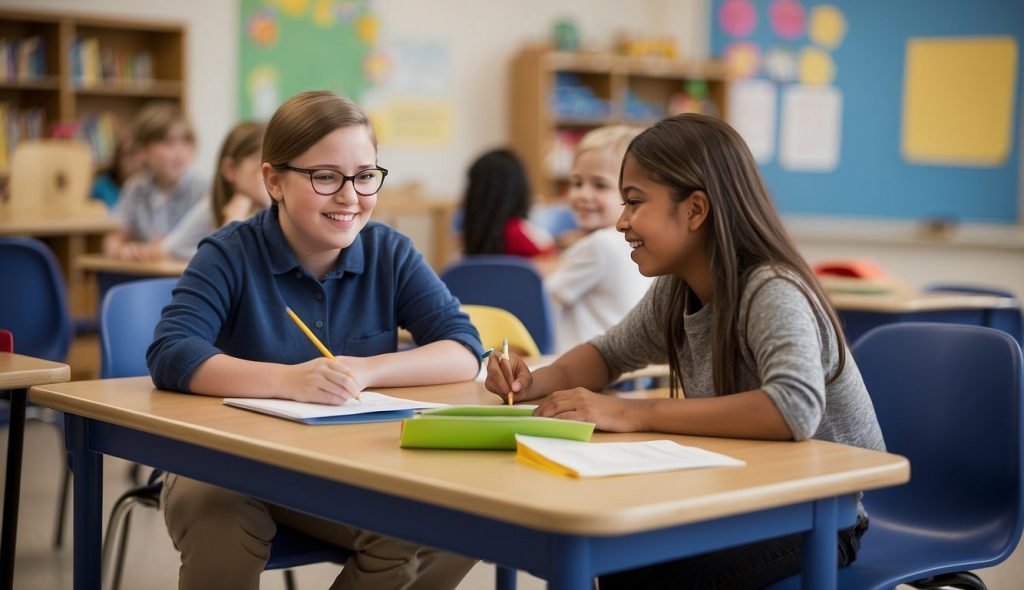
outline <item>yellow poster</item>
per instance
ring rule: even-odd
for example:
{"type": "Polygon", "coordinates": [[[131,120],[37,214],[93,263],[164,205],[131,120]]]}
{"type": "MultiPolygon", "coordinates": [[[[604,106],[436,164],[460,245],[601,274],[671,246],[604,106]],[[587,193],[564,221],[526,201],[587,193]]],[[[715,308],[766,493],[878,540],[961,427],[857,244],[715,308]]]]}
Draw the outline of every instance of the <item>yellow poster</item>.
{"type": "Polygon", "coordinates": [[[1018,50],[1015,38],[1007,36],[939,38],[911,38],[907,43],[905,70],[902,131],[902,151],[904,158],[910,162],[968,166],[998,166],[1004,164],[1011,150],[1018,50]]]}

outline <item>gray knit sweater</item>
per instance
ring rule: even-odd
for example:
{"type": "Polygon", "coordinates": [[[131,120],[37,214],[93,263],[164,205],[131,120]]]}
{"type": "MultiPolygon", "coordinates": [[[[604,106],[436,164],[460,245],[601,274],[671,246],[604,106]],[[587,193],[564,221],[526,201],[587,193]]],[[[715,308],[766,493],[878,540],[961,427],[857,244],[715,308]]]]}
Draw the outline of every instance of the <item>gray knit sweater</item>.
{"type": "MultiPolygon", "coordinates": [[[[816,302],[812,305],[793,281],[801,282],[793,273],[763,266],[752,272],[744,291],[740,306],[739,326],[742,363],[738,370],[738,392],[762,388],[776,405],[797,440],[814,438],[875,450],[885,450],[883,438],[867,391],[855,362],[848,351],[844,372],[827,386],[826,379],[834,373],[838,364],[837,338],[826,316],[816,302]]],[[[618,324],[591,342],[600,352],[612,370],[620,373],[640,368],[651,363],[667,363],[665,322],[668,317],[670,284],[668,279],[660,278],[634,309],[618,324]]],[[[713,397],[711,338],[711,305],[684,315],[686,337],[679,354],[687,398],[713,397]]]]}

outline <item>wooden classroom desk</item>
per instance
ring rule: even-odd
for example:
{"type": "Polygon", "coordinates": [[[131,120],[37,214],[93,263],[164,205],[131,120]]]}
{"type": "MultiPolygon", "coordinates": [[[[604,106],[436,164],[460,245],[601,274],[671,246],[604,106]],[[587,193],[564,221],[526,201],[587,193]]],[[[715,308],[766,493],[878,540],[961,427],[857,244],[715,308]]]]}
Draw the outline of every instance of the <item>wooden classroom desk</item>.
{"type": "Polygon", "coordinates": [[[61,266],[66,282],[70,310],[73,315],[91,315],[95,310],[94,298],[91,287],[82,274],[76,271],[73,266],[75,259],[88,252],[99,252],[103,235],[118,229],[119,223],[109,215],[101,203],[91,203],[79,209],[61,209],[15,210],[7,206],[0,206],[0,236],[26,236],[35,237],[47,242],[61,266]]]}
{"type": "MultiPolygon", "coordinates": [[[[909,477],[909,461],[898,456],[819,441],[773,442],[706,438],[644,433],[624,434],[596,433],[594,441],[634,441],[665,438],[718,451],[746,461],[746,467],[666,472],[623,477],[572,479],[518,462],[512,452],[399,449],[400,422],[311,426],[224,406],[219,398],[156,391],[148,377],[37,386],[31,390],[32,402],[68,412],[74,466],[75,589],[100,587],[102,454],[118,456],[219,485],[326,518],[524,570],[549,581],[549,589],[591,590],[594,575],[795,532],[805,533],[804,589],[826,590],[836,585],[836,531],[855,522],[857,491],[906,483],[909,477]]],[[[403,397],[452,403],[494,404],[498,400],[473,381],[442,386],[382,390],[403,397]]]]}
{"type": "Polygon", "coordinates": [[[68,365],[11,353],[0,352],[0,391],[10,391],[10,417],[4,495],[2,534],[0,541],[0,588],[10,589],[13,585],[13,578],[19,507],[21,470],[23,449],[27,388],[39,384],[66,381],[70,378],[70,369],[68,365]]]}
{"type": "Polygon", "coordinates": [[[865,333],[878,326],[889,323],[913,321],[924,321],[965,324],[992,327],[1001,327],[1012,323],[1011,314],[1019,314],[1020,302],[1012,298],[944,292],[920,292],[907,290],[885,293],[864,293],[830,292],[829,295],[843,323],[847,339],[852,343],[865,333]]]}
{"type": "Polygon", "coordinates": [[[99,254],[85,254],[78,257],[75,262],[75,268],[86,273],[106,273],[144,277],[176,277],[181,275],[188,265],[188,261],[170,258],[152,261],[129,261],[112,258],[99,254]]]}

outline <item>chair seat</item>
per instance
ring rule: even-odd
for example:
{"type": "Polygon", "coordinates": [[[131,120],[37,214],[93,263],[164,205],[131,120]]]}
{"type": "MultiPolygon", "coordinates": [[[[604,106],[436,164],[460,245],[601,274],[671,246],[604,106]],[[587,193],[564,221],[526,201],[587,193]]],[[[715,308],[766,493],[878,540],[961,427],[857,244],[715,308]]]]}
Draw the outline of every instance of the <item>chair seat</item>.
{"type": "Polygon", "coordinates": [[[318,562],[331,562],[343,565],[352,554],[352,552],[322,541],[284,525],[279,525],[271,546],[271,553],[265,569],[288,569],[318,562]]]}

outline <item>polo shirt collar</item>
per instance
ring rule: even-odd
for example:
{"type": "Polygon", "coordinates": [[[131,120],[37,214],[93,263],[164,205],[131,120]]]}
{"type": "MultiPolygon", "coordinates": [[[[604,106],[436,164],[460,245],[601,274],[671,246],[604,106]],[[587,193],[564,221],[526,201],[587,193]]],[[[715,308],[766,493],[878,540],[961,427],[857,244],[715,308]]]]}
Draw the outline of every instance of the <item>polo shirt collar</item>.
{"type": "MultiPolygon", "coordinates": [[[[275,274],[281,274],[291,272],[301,266],[294,254],[285,237],[279,221],[279,208],[277,204],[273,204],[264,211],[261,223],[267,248],[271,272],[275,274]]],[[[350,246],[342,250],[333,268],[325,275],[324,279],[340,278],[345,272],[360,274],[364,273],[365,263],[363,240],[363,232],[361,231],[350,246]]]]}

